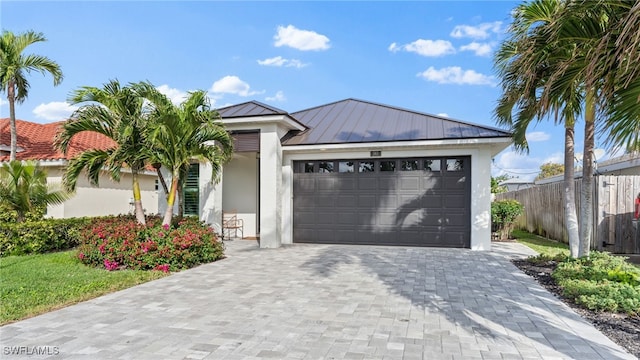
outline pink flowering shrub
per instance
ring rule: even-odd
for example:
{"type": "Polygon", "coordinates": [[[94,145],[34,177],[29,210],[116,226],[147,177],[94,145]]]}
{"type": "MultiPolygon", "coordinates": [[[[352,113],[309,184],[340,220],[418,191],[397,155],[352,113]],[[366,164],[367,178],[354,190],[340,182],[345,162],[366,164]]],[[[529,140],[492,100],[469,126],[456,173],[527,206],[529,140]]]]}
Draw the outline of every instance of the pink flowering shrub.
{"type": "Polygon", "coordinates": [[[100,267],[110,271],[120,269],[153,270],[167,272],[190,268],[197,265],[214,261],[224,257],[223,253],[224,247],[213,230],[207,225],[194,218],[184,218],[174,226],[162,226],[160,218],[156,217],[148,217],[146,226],[139,225],[133,216],[118,216],[94,218],[88,226],[81,230],[81,244],[78,249],[78,258],[82,263],[96,267],[100,267]]]}

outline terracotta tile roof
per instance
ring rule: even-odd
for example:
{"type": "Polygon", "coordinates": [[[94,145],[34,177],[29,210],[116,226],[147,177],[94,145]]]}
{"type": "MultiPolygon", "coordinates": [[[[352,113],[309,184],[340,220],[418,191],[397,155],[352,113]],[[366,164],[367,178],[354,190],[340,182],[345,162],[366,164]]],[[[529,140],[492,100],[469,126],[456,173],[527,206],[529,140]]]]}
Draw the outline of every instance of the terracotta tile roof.
{"type": "MultiPolygon", "coordinates": [[[[91,149],[106,149],[116,145],[112,140],[100,134],[92,132],[84,132],[77,135],[72,139],[66,156],[54,148],[53,143],[54,138],[60,127],[63,122],[58,122],[46,124],[35,123],[22,120],[16,120],[16,124],[18,135],[17,143],[18,147],[24,150],[17,153],[17,160],[69,160],[81,152],[91,149]]],[[[3,149],[8,149],[10,145],[10,122],[9,118],[2,118],[0,121],[0,144],[3,149]]],[[[8,152],[4,151],[0,153],[0,161],[9,161],[9,156],[8,152]]]]}

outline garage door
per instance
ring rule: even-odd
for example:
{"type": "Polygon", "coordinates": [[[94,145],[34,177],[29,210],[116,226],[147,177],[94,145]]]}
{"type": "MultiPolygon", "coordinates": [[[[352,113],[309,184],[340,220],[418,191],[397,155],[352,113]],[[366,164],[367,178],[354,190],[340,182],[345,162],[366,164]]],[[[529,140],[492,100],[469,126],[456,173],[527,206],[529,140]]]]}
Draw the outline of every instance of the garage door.
{"type": "Polygon", "coordinates": [[[294,162],[293,189],[293,230],[294,242],[307,243],[327,243],[459,247],[470,247],[470,157],[431,157],[424,158],[300,161],[294,162]]]}

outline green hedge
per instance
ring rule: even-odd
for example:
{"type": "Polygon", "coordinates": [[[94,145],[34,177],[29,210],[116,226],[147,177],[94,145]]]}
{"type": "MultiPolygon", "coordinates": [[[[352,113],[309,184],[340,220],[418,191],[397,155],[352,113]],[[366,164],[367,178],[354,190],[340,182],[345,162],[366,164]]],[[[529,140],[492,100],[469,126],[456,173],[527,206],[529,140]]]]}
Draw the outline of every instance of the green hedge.
{"type": "Polygon", "coordinates": [[[28,221],[20,223],[0,223],[0,257],[15,255],[22,255],[36,253],[43,253],[69,249],[78,246],[80,242],[81,229],[88,223],[88,219],[84,218],[72,218],[68,219],[45,219],[34,221],[28,221]]]}

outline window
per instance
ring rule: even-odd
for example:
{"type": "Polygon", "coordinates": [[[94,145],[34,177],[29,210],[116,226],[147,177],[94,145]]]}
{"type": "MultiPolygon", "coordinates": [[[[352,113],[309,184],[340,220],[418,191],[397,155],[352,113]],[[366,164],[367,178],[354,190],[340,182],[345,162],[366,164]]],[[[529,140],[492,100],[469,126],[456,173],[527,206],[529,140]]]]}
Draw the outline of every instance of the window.
{"type": "Polygon", "coordinates": [[[358,170],[360,173],[367,172],[373,172],[375,171],[374,162],[372,161],[360,161],[359,164],[358,170]]]}
{"type": "Polygon", "coordinates": [[[418,170],[418,161],[416,160],[405,160],[401,161],[401,170],[404,171],[413,171],[418,170]]]}
{"type": "Polygon", "coordinates": [[[424,170],[426,171],[437,172],[441,171],[441,166],[440,161],[441,160],[438,159],[434,160],[424,160],[424,170]]]}
{"type": "Polygon", "coordinates": [[[447,159],[447,171],[452,172],[462,171],[463,169],[463,160],[461,159],[447,159]]]}
{"type": "Polygon", "coordinates": [[[304,173],[313,173],[314,171],[314,163],[312,162],[307,162],[305,163],[304,164],[304,173]]]}
{"type": "Polygon", "coordinates": [[[191,164],[188,169],[187,177],[186,178],[183,191],[184,207],[184,215],[199,216],[199,164],[191,164]]]}
{"type": "Polygon", "coordinates": [[[334,172],[334,164],[333,162],[321,161],[323,162],[319,162],[319,165],[318,172],[323,173],[329,173],[334,172]]]}
{"type": "Polygon", "coordinates": [[[395,171],[396,167],[396,161],[394,160],[390,160],[385,161],[380,161],[380,171],[391,172],[395,171]]]}
{"type": "Polygon", "coordinates": [[[338,172],[343,173],[353,173],[354,171],[354,162],[352,161],[340,161],[338,164],[338,172]]]}

